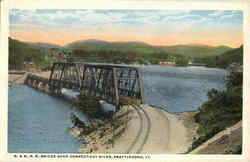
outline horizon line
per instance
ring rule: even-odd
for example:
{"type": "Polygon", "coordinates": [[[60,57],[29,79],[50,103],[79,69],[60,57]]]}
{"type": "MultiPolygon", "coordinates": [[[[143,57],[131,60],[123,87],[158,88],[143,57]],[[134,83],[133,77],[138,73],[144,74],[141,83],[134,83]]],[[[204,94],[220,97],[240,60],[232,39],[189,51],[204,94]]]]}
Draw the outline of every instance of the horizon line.
{"type": "Polygon", "coordinates": [[[75,43],[81,41],[87,41],[91,40],[102,41],[110,43],[116,43],[120,42],[122,43],[135,42],[147,44],[147,45],[156,47],[158,46],[162,47],[167,46],[182,46],[180,45],[186,46],[184,45],[189,46],[187,45],[191,46],[193,45],[208,46],[213,47],[226,46],[232,48],[238,48],[244,44],[243,41],[239,46],[235,47],[228,45],[222,44],[218,45],[214,45],[202,43],[188,43],[172,44],[164,44],[166,45],[160,44],[162,45],[156,44],[152,44],[147,42],[141,41],[132,41],[134,40],[128,41],[112,41],[100,39],[81,39],[74,41],[68,43],[64,45],[60,45],[56,43],[53,43],[41,41],[25,41],[9,36],[8,38],[14,39],[22,42],[29,43],[42,43],[54,45],[58,46],[62,48],[72,43],[75,43]]]}

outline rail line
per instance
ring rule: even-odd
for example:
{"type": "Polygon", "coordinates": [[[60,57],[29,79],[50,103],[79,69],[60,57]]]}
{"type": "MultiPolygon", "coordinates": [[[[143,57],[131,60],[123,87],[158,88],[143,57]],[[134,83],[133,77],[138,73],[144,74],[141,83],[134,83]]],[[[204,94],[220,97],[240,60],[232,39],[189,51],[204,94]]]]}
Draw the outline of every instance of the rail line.
{"type": "Polygon", "coordinates": [[[143,125],[143,120],[142,115],[138,109],[139,108],[132,106],[134,105],[131,105],[136,111],[139,116],[140,120],[140,126],[139,130],[136,135],[136,136],[133,141],[132,143],[125,153],[128,153],[126,154],[130,153],[130,152],[134,147],[136,143],[137,143],[140,136],[141,136],[143,125]]]}
{"type": "Polygon", "coordinates": [[[139,145],[138,149],[137,147],[135,153],[138,154],[141,152],[144,146],[148,140],[149,134],[150,134],[151,126],[151,121],[148,114],[147,113],[141,106],[135,105],[130,105],[134,108],[138,115],[140,119],[140,126],[139,130],[136,135],[136,136],[133,141],[129,148],[127,149],[126,154],[131,153],[131,152],[135,147],[135,145],[139,145]],[[146,128],[146,130],[145,135],[142,135],[143,129],[145,126],[146,128]],[[142,138],[142,141],[138,140],[141,138],[142,138]]]}
{"type": "Polygon", "coordinates": [[[141,106],[133,105],[136,106],[142,110],[146,118],[148,125],[147,123],[147,128],[145,138],[144,136],[143,142],[140,147],[137,151],[136,153],[138,154],[139,153],[142,151],[143,147],[146,143],[148,139],[151,128],[151,121],[148,114],[147,113],[141,106]]]}

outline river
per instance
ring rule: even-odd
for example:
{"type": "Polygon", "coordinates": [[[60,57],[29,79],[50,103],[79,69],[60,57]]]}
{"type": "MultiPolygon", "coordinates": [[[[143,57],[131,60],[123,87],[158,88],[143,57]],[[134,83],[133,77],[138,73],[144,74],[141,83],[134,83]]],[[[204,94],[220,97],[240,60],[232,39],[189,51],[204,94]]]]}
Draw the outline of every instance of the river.
{"type": "Polygon", "coordinates": [[[189,111],[193,111],[197,110],[202,103],[207,100],[207,93],[211,88],[220,89],[220,90],[225,89],[225,78],[228,73],[226,70],[212,68],[200,67],[182,67],[160,66],[142,66],[141,69],[142,74],[144,91],[145,103],[158,107],[162,108],[171,113],[176,113],[189,111]]]}
{"type": "MultiPolygon", "coordinates": [[[[27,153],[31,152],[48,153],[77,153],[81,144],[76,138],[66,132],[67,128],[71,126],[69,115],[71,111],[69,103],[57,98],[23,85],[13,85],[9,88],[8,97],[8,152],[12,153],[17,152],[23,152],[27,153]]],[[[219,69],[200,67],[180,67],[158,66],[141,66],[143,80],[145,103],[160,107],[171,113],[174,113],[197,110],[202,103],[207,100],[207,92],[212,88],[221,89],[225,88],[224,80],[227,74],[227,71],[219,69]]]]}
{"type": "Polygon", "coordinates": [[[23,85],[13,85],[9,88],[8,97],[8,152],[12,153],[16,152],[27,153],[33,152],[46,153],[71,153],[78,152],[81,143],[75,137],[70,134],[66,132],[67,128],[71,126],[70,119],[69,117],[71,112],[70,105],[66,102],[58,98],[50,96],[48,94],[40,92],[27,86],[23,85]]]}

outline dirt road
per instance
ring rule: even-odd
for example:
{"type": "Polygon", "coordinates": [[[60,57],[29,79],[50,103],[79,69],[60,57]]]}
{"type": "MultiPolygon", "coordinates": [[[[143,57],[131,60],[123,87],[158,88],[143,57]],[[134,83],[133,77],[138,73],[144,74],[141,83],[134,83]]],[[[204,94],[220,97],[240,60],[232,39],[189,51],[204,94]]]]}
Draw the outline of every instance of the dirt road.
{"type": "Polygon", "coordinates": [[[141,105],[139,106],[130,106],[129,108],[134,112],[130,113],[132,118],[129,122],[127,129],[121,137],[115,141],[114,147],[107,150],[100,149],[98,152],[101,153],[119,153],[140,154],[138,153],[147,154],[171,154],[182,153],[186,152],[190,144],[188,137],[186,128],[183,124],[181,120],[180,120],[174,115],[168,113],[162,109],[154,108],[148,105],[141,105]]]}

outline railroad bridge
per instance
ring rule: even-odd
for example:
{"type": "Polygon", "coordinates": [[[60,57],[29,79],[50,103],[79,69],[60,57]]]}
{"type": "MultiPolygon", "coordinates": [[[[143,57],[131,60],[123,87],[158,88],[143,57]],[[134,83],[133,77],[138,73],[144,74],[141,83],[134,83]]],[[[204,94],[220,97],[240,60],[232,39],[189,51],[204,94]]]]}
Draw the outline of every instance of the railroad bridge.
{"type": "Polygon", "coordinates": [[[142,104],[144,101],[142,81],[140,70],[136,67],[100,64],[94,64],[79,62],[71,62],[73,63],[65,62],[54,62],[51,70],[50,77],[48,83],[50,91],[55,92],[61,91],[62,88],[71,89],[75,91],[78,91],[87,95],[92,96],[96,98],[101,100],[105,100],[106,102],[117,106],[131,104],[142,104]]]}

